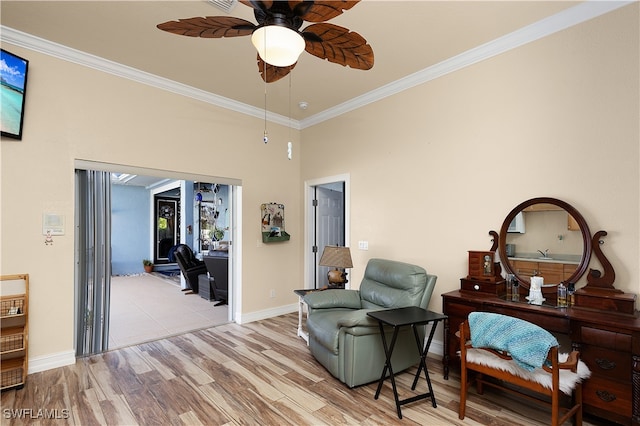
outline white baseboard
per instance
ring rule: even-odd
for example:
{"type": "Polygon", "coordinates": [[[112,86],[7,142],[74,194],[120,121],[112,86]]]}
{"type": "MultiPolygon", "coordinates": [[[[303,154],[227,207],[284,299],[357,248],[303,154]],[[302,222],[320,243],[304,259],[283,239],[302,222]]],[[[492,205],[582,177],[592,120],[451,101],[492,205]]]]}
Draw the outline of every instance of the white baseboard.
{"type": "Polygon", "coordinates": [[[40,372],[64,366],[75,364],[76,360],[75,353],[74,351],[66,351],[58,353],[29,359],[28,374],[40,372]]]}
{"type": "Polygon", "coordinates": [[[444,348],[443,341],[441,340],[437,340],[434,338],[429,349],[428,353],[437,355],[442,356],[444,352],[444,348]]]}
{"type": "Polygon", "coordinates": [[[295,304],[286,305],[278,307],[244,314],[236,313],[236,322],[239,324],[243,324],[255,321],[262,320],[278,316],[287,314],[298,311],[298,303],[293,303],[295,304]]]}

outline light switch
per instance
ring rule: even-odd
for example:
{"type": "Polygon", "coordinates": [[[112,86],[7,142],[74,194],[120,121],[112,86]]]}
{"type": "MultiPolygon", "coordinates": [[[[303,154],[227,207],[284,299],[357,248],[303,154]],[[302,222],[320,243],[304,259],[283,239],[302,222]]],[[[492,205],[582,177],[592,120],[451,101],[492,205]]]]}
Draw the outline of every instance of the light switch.
{"type": "Polygon", "coordinates": [[[368,241],[358,241],[358,248],[361,250],[368,250],[368,241]]]}

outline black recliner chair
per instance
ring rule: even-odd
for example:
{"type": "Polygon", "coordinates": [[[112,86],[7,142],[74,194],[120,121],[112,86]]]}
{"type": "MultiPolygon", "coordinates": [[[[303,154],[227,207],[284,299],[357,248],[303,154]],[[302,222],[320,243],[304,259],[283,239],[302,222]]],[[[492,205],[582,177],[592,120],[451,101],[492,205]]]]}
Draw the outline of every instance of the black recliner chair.
{"type": "Polygon", "coordinates": [[[224,256],[205,256],[204,261],[209,274],[209,280],[211,284],[214,298],[218,302],[215,306],[227,304],[228,298],[228,257],[224,256]]]}
{"type": "Polygon", "coordinates": [[[194,293],[198,293],[199,286],[198,285],[198,276],[202,274],[207,274],[207,268],[203,261],[198,260],[189,246],[181,244],[176,246],[173,255],[186,281],[187,285],[194,293]]]}

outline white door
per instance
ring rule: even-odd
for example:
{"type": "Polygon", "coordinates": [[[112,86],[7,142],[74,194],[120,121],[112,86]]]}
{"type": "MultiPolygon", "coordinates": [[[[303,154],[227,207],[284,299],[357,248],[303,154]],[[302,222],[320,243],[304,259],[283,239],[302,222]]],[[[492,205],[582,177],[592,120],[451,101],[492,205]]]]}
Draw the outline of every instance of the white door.
{"type": "Polygon", "coordinates": [[[345,195],[343,182],[339,182],[334,184],[320,185],[315,187],[315,248],[316,246],[314,263],[316,270],[314,288],[321,288],[328,285],[327,274],[330,267],[318,266],[325,245],[332,245],[345,246],[345,211],[344,207],[345,195]]]}

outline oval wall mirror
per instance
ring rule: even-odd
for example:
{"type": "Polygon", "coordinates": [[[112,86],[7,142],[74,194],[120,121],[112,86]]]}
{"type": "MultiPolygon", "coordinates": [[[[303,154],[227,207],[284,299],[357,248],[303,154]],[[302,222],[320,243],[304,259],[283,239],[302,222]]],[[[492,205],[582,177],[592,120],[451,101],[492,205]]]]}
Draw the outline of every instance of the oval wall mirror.
{"type": "Polygon", "coordinates": [[[528,200],[515,207],[507,216],[503,222],[499,236],[499,255],[506,272],[514,275],[521,285],[528,289],[530,285],[530,277],[534,275],[543,276],[545,284],[557,284],[562,281],[575,283],[585,272],[589,264],[591,253],[591,236],[587,223],[579,212],[566,202],[553,198],[541,197],[528,200]]]}

